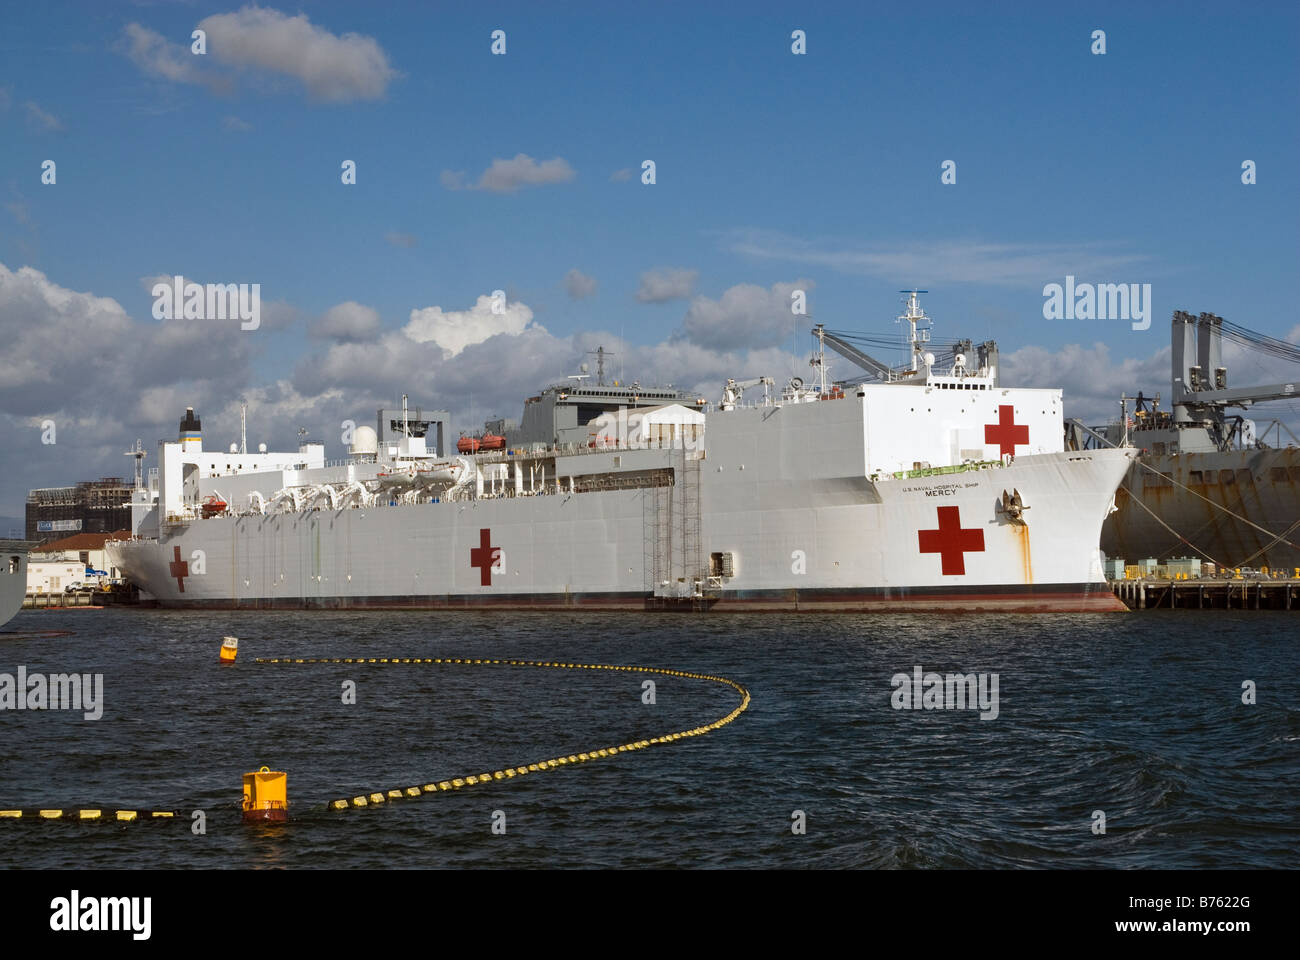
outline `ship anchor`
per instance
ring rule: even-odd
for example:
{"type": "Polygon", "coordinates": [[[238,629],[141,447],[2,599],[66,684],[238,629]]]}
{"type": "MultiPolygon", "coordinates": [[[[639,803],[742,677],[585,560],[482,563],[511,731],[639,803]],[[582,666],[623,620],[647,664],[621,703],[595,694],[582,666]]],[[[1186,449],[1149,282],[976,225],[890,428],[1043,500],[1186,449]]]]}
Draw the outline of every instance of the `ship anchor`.
{"type": "Polygon", "coordinates": [[[1004,488],[997,506],[997,511],[1006,517],[1010,522],[1022,525],[1028,525],[1022,513],[1031,508],[1024,504],[1018,489],[1014,488],[1010,495],[1004,488]]]}

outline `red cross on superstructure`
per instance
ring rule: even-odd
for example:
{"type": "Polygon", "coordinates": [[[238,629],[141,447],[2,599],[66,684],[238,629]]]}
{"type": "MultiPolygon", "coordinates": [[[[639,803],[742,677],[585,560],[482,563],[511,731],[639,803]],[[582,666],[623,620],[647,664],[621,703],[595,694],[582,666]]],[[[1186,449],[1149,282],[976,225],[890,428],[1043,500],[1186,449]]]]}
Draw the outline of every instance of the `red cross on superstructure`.
{"type": "Polygon", "coordinates": [[[999,405],[999,422],[994,425],[985,425],[985,444],[998,444],[1001,455],[1014,454],[1016,444],[1025,445],[1029,443],[1029,429],[1027,425],[1019,425],[1014,422],[1014,405],[999,405]]]}
{"type": "Polygon", "coordinates": [[[918,531],[920,553],[939,553],[941,557],[941,575],[961,575],[965,573],[964,552],[983,552],[985,548],[983,531],[978,528],[962,530],[958,506],[944,506],[938,508],[938,529],[918,531]]]}
{"type": "Polygon", "coordinates": [[[480,568],[481,586],[492,586],[491,575],[493,566],[499,558],[500,548],[491,546],[490,541],[490,528],[482,528],[480,532],[480,543],[479,547],[471,549],[471,566],[480,568]]]}
{"type": "Polygon", "coordinates": [[[180,550],[179,546],[174,546],[174,559],[169,565],[170,575],[177,580],[178,588],[179,592],[184,593],[184,578],[189,576],[188,563],[181,559],[180,550]]]}

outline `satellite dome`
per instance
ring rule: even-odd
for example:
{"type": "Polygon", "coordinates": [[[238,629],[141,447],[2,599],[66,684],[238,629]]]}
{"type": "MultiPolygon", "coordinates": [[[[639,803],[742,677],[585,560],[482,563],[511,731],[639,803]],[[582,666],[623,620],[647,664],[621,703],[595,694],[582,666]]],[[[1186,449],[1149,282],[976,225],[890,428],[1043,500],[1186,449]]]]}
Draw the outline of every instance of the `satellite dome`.
{"type": "Polygon", "coordinates": [[[349,452],[353,455],[370,455],[377,454],[378,449],[376,429],[363,425],[356,428],[353,437],[353,442],[349,452]]]}

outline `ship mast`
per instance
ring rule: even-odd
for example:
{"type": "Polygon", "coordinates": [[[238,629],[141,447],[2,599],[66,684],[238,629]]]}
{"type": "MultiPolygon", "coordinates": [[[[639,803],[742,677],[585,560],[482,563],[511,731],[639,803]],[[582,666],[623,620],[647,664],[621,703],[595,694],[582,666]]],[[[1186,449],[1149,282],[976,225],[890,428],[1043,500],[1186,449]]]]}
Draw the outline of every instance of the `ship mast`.
{"type": "Polygon", "coordinates": [[[135,458],[134,471],[134,489],[138,491],[143,489],[143,476],[142,472],[143,466],[142,461],[147,455],[143,447],[141,439],[137,438],[134,448],[125,452],[125,455],[130,456],[135,458]]]}
{"type": "Polygon", "coordinates": [[[818,395],[823,397],[827,392],[827,366],[825,358],[825,333],[823,324],[817,323],[814,327],[814,334],[817,340],[817,352],[810,362],[817,369],[818,395]]]}
{"type": "MultiPolygon", "coordinates": [[[[594,355],[597,359],[597,385],[604,386],[604,363],[606,358],[614,356],[613,353],[605,351],[603,345],[598,347],[596,351],[588,351],[588,355],[594,355]]],[[[586,369],[584,364],[583,370],[585,373],[586,369]]]]}
{"type": "Polygon", "coordinates": [[[907,311],[898,317],[898,321],[906,321],[909,325],[909,341],[912,357],[912,369],[918,372],[924,367],[924,345],[930,341],[930,332],[928,328],[918,330],[918,323],[924,321],[927,325],[932,321],[920,307],[918,295],[929,291],[914,289],[910,291],[899,291],[909,295],[906,301],[907,311]]]}

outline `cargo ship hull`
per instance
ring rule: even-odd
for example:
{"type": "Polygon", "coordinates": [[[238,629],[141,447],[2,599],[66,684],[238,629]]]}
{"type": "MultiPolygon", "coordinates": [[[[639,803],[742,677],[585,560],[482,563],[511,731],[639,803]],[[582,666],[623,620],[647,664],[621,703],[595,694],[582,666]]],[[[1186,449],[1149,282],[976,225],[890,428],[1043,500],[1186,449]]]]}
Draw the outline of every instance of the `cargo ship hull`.
{"type": "Polygon", "coordinates": [[[1158,455],[1145,453],[1129,472],[1116,495],[1117,511],[1107,519],[1102,531],[1102,550],[1109,556],[1125,558],[1132,564],[1145,557],[1196,556],[1232,568],[1246,566],[1291,571],[1300,566],[1300,550],[1291,544],[1300,541],[1300,449],[1291,447],[1158,455]]]}

